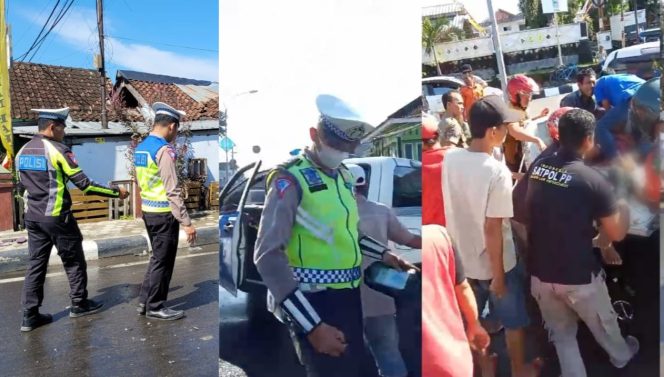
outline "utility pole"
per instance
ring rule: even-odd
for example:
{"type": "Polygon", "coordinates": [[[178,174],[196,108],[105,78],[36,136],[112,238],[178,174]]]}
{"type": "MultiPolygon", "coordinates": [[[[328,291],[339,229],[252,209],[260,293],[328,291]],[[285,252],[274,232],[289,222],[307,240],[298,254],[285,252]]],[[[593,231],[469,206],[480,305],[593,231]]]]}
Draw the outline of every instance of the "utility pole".
{"type": "Polygon", "coordinates": [[[559,24],[558,21],[557,13],[554,12],[553,15],[556,33],[557,47],[558,51],[559,65],[562,66],[564,65],[563,60],[561,47],[560,40],[559,24]]]}
{"type": "Polygon", "coordinates": [[[621,30],[622,48],[625,48],[626,46],[625,30],[624,19],[624,4],[622,0],[621,1],[621,20],[620,24],[621,26],[621,30]]]}
{"type": "Polygon", "coordinates": [[[497,19],[496,21],[492,0],[487,0],[488,8],[492,26],[492,38],[495,52],[496,56],[498,72],[501,83],[502,90],[505,98],[507,101],[507,78],[505,65],[498,30],[497,19]]]}
{"type": "Polygon", "coordinates": [[[640,41],[639,30],[638,24],[639,25],[637,12],[638,8],[637,2],[638,1],[634,0],[633,5],[634,3],[634,9],[635,29],[635,35],[636,33],[635,40],[636,38],[636,43],[639,43],[640,41]]]}
{"type": "Polygon", "coordinates": [[[99,40],[100,56],[98,64],[98,67],[100,74],[101,102],[101,124],[103,129],[108,129],[107,113],[106,108],[106,76],[105,67],[104,44],[103,21],[103,0],[97,0],[97,19],[99,40]]]}

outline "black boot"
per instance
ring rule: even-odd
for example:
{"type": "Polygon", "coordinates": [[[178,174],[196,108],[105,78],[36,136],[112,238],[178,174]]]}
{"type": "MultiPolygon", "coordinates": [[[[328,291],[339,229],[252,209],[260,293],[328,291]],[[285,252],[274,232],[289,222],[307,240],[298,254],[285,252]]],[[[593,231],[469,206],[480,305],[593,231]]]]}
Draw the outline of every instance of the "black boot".
{"type": "Polygon", "coordinates": [[[36,309],[24,310],[22,324],[20,330],[24,332],[31,331],[40,326],[48,324],[52,322],[52,316],[49,314],[41,314],[36,307],[36,309]]]}
{"type": "Polygon", "coordinates": [[[143,303],[139,303],[136,309],[139,315],[145,315],[146,313],[146,305],[143,303]]]}
{"type": "Polygon", "coordinates": [[[103,307],[103,303],[99,303],[92,300],[84,299],[84,300],[76,303],[72,303],[69,316],[72,318],[75,318],[92,314],[97,313],[103,307]]]}

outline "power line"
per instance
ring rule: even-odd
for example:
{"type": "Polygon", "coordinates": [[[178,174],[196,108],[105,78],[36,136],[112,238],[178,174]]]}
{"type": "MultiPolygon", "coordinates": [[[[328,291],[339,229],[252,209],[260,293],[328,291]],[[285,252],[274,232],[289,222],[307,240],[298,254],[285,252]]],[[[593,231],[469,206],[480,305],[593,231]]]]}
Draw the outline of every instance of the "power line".
{"type": "Polygon", "coordinates": [[[35,38],[31,45],[25,53],[18,58],[18,60],[21,60],[25,58],[35,46],[40,37],[45,29],[58,6],[61,0],[57,0],[46,21],[38,34],[35,38]]]}
{"type": "Polygon", "coordinates": [[[113,36],[106,34],[106,37],[118,39],[150,44],[162,45],[179,48],[194,50],[218,53],[218,50],[213,49],[209,49],[194,47],[179,45],[165,43],[159,42],[139,40],[131,38],[118,36],[113,36]]]}
{"type": "Polygon", "coordinates": [[[62,9],[58,16],[54,21],[52,25],[49,29],[40,40],[33,53],[29,60],[30,63],[32,61],[43,44],[46,38],[50,33],[60,22],[65,16],[73,4],[75,0],[71,0],[68,4],[64,4],[62,9]]]}
{"type": "Polygon", "coordinates": [[[24,61],[32,52],[32,54],[28,60],[30,63],[43,44],[45,40],[50,33],[62,20],[70,9],[73,4],[75,0],[71,0],[64,3],[59,11],[48,29],[44,34],[44,31],[48,25],[60,2],[60,0],[58,0],[45,23],[40,32],[35,39],[35,40],[29,49],[16,60],[24,61]]]}

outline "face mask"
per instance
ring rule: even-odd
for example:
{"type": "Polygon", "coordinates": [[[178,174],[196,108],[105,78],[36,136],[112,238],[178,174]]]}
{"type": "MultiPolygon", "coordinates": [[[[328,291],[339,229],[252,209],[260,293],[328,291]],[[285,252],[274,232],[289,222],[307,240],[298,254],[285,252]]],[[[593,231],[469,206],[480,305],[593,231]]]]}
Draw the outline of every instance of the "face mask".
{"type": "Polygon", "coordinates": [[[331,169],[335,169],[341,164],[343,160],[349,158],[349,153],[340,151],[333,148],[329,147],[322,143],[317,144],[318,153],[318,157],[321,163],[327,167],[331,169]]]}

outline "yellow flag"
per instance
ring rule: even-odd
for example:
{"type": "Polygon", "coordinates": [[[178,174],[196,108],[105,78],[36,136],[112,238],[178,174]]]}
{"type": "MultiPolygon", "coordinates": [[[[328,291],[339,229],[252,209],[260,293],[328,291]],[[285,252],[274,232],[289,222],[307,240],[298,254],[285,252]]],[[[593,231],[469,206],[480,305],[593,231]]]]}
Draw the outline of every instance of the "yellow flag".
{"type": "Polygon", "coordinates": [[[8,48],[7,27],[5,15],[5,0],[0,0],[0,138],[10,160],[14,155],[11,120],[10,89],[8,63],[8,48]]]}

